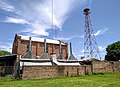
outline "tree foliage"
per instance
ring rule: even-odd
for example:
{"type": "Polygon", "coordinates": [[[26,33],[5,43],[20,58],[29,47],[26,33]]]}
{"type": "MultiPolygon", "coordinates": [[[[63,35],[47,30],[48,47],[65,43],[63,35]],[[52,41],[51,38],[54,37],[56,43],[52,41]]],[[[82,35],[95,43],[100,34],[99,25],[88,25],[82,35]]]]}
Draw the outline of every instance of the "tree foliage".
{"type": "Polygon", "coordinates": [[[92,61],[99,61],[101,60],[94,58],[89,59],[92,61]]]}
{"type": "Polygon", "coordinates": [[[10,52],[2,50],[0,50],[0,56],[3,55],[7,55],[12,54],[10,52]]]}
{"type": "Polygon", "coordinates": [[[106,51],[107,51],[107,55],[105,56],[105,60],[112,61],[119,61],[120,59],[120,41],[113,43],[107,46],[106,51]]]}

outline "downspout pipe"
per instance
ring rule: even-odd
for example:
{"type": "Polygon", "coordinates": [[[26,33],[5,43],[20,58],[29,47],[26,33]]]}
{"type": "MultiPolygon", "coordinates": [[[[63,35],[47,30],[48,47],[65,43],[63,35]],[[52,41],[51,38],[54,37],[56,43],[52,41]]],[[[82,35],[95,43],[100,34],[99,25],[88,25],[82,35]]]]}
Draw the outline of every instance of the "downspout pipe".
{"type": "Polygon", "coordinates": [[[59,49],[59,53],[61,54],[62,53],[61,42],[59,39],[60,48],[59,49]]]}
{"type": "Polygon", "coordinates": [[[29,37],[29,51],[31,51],[31,37],[29,37]]]}
{"type": "Polygon", "coordinates": [[[70,55],[72,55],[72,46],[70,42],[70,55]]]}

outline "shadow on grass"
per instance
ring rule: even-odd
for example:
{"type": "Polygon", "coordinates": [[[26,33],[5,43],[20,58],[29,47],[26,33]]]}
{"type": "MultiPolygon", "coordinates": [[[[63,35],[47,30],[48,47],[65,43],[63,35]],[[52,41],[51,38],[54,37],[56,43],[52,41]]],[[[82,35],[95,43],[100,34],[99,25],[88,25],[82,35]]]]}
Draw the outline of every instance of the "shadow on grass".
{"type": "Polygon", "coordinates": [[[104,75],[106,74],[101,72],[99,73],[93,73],[93,75],[104,75]]]}

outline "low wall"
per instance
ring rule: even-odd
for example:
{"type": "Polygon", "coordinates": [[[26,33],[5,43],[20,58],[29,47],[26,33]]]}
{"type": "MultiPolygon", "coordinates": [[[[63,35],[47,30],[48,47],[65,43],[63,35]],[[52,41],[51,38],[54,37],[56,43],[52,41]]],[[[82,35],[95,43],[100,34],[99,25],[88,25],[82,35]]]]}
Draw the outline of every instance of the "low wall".
{"type": "MultiPolygon", "coordinates": [[[[72,76],[83,75],[95,73],[102,72],[120,72],[120,62],[116,62],[110,61],[111,62],[105,61],[94,61],[91,63],[90,64],[90,65],[73,66],[59,66],[55,65],[51,66],[24,66],[23,69],[22,79],[40,78],[50,78],[54,77],[67,76],[72,76]]],[[[6,75],[11,74],[12,76],[14,72],[14,68],[13,67],[15,66],[0,66],[0,76],[5,74],[6,75]],[[5,70],[2,69],[6,68],[5,69],[5,70]],[[9,68],[11,69],[8,69],[9,68]],[[6,72],[3,72],[4,71],[6,72]],[[9,72],[11,73],[8,73],[9,72]]]]}
{"type": "Polygon", "coordinates": [[[84,66],[24,66],[23,75],[22,74],[22,79],[26,79],[37,78],[49,78],[53,77],[68,76],[75,76],[80,75],[91,74],[91,65],[88,65],[84,66]]]}
{"type": "Polygon", "coordinates": [[[120,62],[110,62],[112,63],[113,71],[114,72],[120,72],[120,62]]]}
{"type": "Polygon", "coordinates": [[[111,62],[107,61],[93,61],[92,64],[92,71],[93,73],[104,72],[120,72],[120,62],[116,62],[110,61],[111,62]]]}

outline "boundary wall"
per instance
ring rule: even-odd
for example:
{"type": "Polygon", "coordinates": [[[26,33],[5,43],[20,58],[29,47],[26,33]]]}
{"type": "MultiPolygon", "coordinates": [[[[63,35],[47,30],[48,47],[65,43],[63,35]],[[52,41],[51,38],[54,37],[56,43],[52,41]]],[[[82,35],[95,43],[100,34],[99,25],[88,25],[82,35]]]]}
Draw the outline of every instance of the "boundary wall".
{"type": "Polygon", "coordinates": [[[61,66],[57,65],[49,66],[24,66],[23,69],[22,79],[26,79],[37,78],[50,78],[54,77],[69,76],[76,76],[90,74],[94,73],[107,72],[120,72],[120,62],[108,61],[91,61],[93,62],[89,65],[85,65],[75,66],[71,65],[73,66],[61,66]]]}
{"type": "MultiPolygon", "coordinates": [[[[120,61],[114,62],[116,61],[93,61],[88,65],[68,65],[70,66],[66,65],[61,65],[63,66],[59,65],[45,66],[46,65],[42,66],[38,66],[40,65],[34,66],[23,66],[23,70],[21,75],[22,79],[26,79],[41,78],[51,78],[55,77],[68,76],[74,76],[85,75],[95,73],[113,72],[120,72],[120,61]]],[[[4,66],[0,66],[0,75],[3,75],[4,74],[3,71],[7,70],[9,70],[5,68],[5,70],[4,70],[4,66]]],[[[14,68],[13,71],[11,72],[12,76],[14,72],[14,68]]]]}
{"type": "Polygon", "coordinates": [[[80,75],[91,74],[91,66],[89,65],[85,65],[87,66],[24,66],[22,77],[22,79],[26,79],[37,78],[50,78],[54,77],[69,76],[76,76],[80,75]]]}

